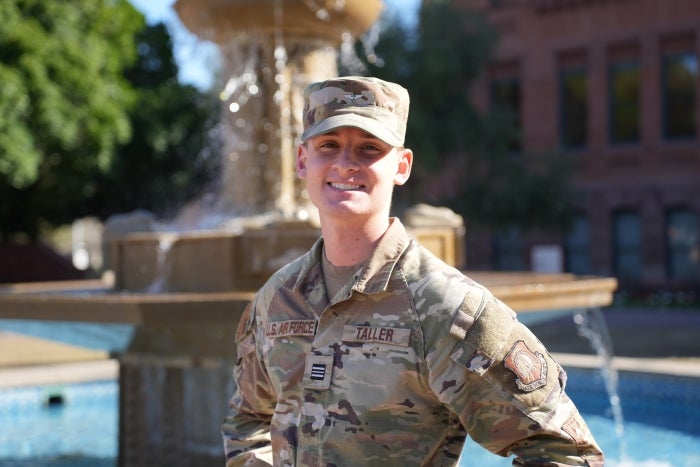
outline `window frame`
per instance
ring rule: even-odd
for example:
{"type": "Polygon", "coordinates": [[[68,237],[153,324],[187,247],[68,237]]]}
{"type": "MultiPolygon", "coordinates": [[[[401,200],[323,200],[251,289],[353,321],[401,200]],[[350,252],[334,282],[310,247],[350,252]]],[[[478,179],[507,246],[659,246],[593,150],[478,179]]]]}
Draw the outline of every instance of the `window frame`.
{"type": "Polygon", "coordinates": [[[697,139],[698,83],[699,73],[698,66],[699,66],[697,54],[692,50],[685,50],[683,51],[675,51],[664,53],[661,59],[661,106],[662,134],[665,141],[687,141],[697,139]],[[679,60],[684,62],[684,58],[692,59],[693,69],[691,96],[684,96],[680,95],[672,99],[670,95],[669,72],[669,68],[670,64],[679,60]],[[681,109],[688,107],[688,102],[692,103],[691,108],[686,111],[690,122],[684,122],[688,133],[672,131],[672,123],[671,121],[673,110],[669,108],[674,105],[673,101],[679,104],[673,107],[681,109]]]}
{"type": "Polygon", "coordinates": [[[608,66],[608,139],[611,145],[620,145],[639,144],[641,141],[641,112],[642,70],[640,61],[635,59],[612,61],[608,66]],[[628,102],[625,100],[622,102],[618,99],[616,81],[619,72],[633,71],[632,70],[636,71],[637,78],[634,91],[636,96],[628,102]],[[624,110],[629,108],[631,102],[635,108],[635,123],[632,137],[627,138],[621,137],[616,130],[618,121],[617,114],[620,109],[624,110]]]}

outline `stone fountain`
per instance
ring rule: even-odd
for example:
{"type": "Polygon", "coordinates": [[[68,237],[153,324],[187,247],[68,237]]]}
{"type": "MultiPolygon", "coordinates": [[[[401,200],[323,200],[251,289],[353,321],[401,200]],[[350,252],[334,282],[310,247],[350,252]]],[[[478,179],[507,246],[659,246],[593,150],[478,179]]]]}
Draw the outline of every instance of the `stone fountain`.
{"type": "MultiPolygon", "coordinates": [[[[103,347],[119,359],[120,405],[119,466],[165,465],[174,466],[222,465],[223,457],[219,427],[233,389],[230,373],[235,353],[233,338],[236,324],[252,294],[274,270],[305,251],[319,236],[315,213],[294,173],[295,144],[301,132],[301,89],[309,82],[338,75],[336,65],[338,46],[344,41],[351,41],[377,21],[382,5],[381,0],[177,0],[175,8],[185,26],[199,36],[220,45],[226,79],[221,95],[226,154],[219,211],[227,214],[215,229],[184,232],[144,232],[118,236],[110,241],[110,262],[114,275],[113,281],[82,281],[71,283],[17,284],[0,287],[0,320],[32,320],[49,326],[70,323],[93,323],[103,330],[118,325],[130,329],[121,341],[103,339],[103,347]]],[[[471,274],[518,312],[582,309],[610,304],[616,284],[613,278],[577,278],[568,274],[550,275],[487,273],[471,274]]],[[[454,266],[464,265],[462,219],[418,206],[404,223],[423,244],[454,266]]]]}
{"type": "Polygon", "coordinates": [[[220,47],[225,85],[221,92],[223,149],[224,159],[216,210],[220,223],[211,232],[142,233],[116,239],[111,244],[111,255],[117,288],[134,292],[154,289],[171,292],[254,290],[275,270],[307,249],[319,235],[316,213],[295,173],[296,144],[302,131],[302,89],[309,82],[337,76],[338,47],[343,42],[350,42],[376,22],[382,7],[382,0],[177,0],[175,9],[186,27],[201,38],[214,42],[220,47]]]}

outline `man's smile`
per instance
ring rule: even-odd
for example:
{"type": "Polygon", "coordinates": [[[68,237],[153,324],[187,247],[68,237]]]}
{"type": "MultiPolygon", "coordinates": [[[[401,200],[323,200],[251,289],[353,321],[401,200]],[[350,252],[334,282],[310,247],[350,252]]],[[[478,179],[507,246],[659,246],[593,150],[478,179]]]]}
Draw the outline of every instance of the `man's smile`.
{"type": "Polygon", "coordinates": [[[327,184],[333,188],[345,191],[360,190],[363,186],[364,185],[350,183],[332,182],[330,182],[327,184]]]}

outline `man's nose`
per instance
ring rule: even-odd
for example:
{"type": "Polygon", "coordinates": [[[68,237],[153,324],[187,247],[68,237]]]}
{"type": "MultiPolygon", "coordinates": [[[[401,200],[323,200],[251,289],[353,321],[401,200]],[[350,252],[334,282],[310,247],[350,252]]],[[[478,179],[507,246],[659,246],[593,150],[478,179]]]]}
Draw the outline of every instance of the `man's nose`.
{"type": "Polygon", "coordinates": [[[337,155],[335,159],[333,164],[333,168],[340,172],[357,170],[358,166],[357,162],[352,152],[351,148],[343,148],[337,155]]]}

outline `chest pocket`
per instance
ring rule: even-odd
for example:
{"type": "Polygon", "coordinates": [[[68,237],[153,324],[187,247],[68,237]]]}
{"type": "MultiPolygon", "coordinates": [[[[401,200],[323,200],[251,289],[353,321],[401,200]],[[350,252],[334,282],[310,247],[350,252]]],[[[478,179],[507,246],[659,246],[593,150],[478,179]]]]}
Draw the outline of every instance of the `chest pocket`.
{"type": "Polygon", "coordinates": [[[395,327],[370,325],[344,325],[342,331],[342,342],[336,353],[336,364],[337,368],[335,381],[342,386],[355,384],[372,386],[371,397],[377,405],[386,404],[391,405],[394,397],[398,398],[409,374],[417,374],[418,356],[411,345],[412,329],[395,327]]]}
{"type": "Polygon", "coordinates": [[[259,331],[263,349],[264,356],[270,377],[278,392],[282,392],[301,384],[304,372],[305,358],[310,352],[316,329],[317,324],[315,320],[288,320],[284,321],[272,321],[261,324],[259,331]]]}

